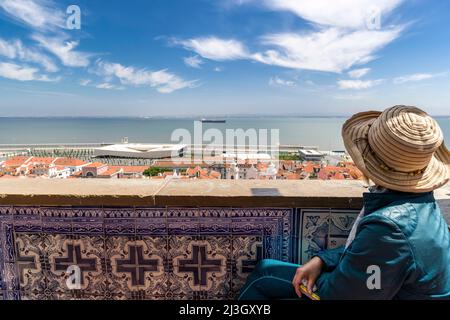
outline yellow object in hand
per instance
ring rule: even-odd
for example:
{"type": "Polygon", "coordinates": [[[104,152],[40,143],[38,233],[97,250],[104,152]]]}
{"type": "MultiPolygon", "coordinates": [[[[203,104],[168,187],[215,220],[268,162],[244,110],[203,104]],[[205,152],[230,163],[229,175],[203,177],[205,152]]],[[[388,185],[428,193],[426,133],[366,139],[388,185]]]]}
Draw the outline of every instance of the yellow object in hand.
{"type": "Polygon", "coordinates": [[[320,297],[316,294],[312,292],[309,291],[305,285],[301,284],[300,287],[301,292],[306,295],[306,296],[312,300],[320,300],[320,297]]]}

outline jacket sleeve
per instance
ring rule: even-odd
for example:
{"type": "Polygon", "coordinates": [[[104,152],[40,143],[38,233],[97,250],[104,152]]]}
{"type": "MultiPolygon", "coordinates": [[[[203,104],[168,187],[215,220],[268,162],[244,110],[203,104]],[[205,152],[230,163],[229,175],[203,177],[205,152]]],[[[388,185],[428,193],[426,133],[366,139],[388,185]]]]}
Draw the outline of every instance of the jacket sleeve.
{"type": "Polygon", "coordinates": [[[408,241],[402,232],[392,220],[384,216],[376,215],[362,220],[358,228],[358,232],[354,240],[344,253],[339,263],[333,271],[323,273],[316,282],[319,296],[323,299],[358,299],[362,300],[375,299],[393,299],[410,273],[415,266],[412,252],[408,241]]]}
{"type": "Polygon", "coordinates": [[[334,249],[325,250],[321,251],[317,254],[315,255],[318,257],[324,262],[325,266],[324,271],[329,272],[334,270],[338,264],[345,249],[345,246],[341,246],[334,249]]]}

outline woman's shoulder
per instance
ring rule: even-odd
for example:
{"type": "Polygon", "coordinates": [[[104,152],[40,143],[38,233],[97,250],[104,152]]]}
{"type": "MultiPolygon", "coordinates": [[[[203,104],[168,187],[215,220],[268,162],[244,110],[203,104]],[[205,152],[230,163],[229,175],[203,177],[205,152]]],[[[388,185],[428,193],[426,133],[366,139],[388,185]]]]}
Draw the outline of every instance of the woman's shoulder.
{"type": "Polygon", "coordinates": [[[408,238],[414,231],[419,221],[419,217],[417,208],[411,203],[402,203],[400,204],[393,204],[379,209],[367,215],[363,218],[361,222],[361,226],[364,226],[364,224],[380,224],[384,225],[401,232],[408,238]]]}

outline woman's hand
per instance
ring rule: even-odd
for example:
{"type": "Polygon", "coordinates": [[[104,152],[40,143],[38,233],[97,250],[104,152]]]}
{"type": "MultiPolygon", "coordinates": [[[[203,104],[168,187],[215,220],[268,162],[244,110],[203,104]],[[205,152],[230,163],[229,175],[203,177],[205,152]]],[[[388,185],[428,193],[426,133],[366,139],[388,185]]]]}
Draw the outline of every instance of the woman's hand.
{"type": "Polygon", "coordinates": [[[302,295],[300,288],[300,286],[305,280],[307,283],[307,287],[310,292],[312,292],[316,281],[320,275],[324,266],[323,261],[319,257],[315,257],[304,265],[298,268],[294,277],[292,283],[297,294],[301,299],[302,295]]]}

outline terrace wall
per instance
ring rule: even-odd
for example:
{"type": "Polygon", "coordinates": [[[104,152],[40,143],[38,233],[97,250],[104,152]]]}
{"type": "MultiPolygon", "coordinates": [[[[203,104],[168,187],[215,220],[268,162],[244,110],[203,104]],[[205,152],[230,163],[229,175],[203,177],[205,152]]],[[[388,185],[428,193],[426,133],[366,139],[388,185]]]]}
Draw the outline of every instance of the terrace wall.
{"type": "MultiPolygon", "coordinates": [[[[335,247],[343,244],[362,205],[361,195],[365,190],[359,182],[333,181],[193,181],[171,180],[160,181],[142,180],[66,180],[15,179],[0,182],[0,298],[5,299],[233,299],[258,261],[264,257],[299,263],[306,261],[318,250],[335,247]],[[67,285],[67,268],[72,265],[78,265],[82,274],[81,289],[70,289],[67,285]]],[[[450,214],[447,191],[440,191],[441,205],[446,215],[450,214]]]]}

